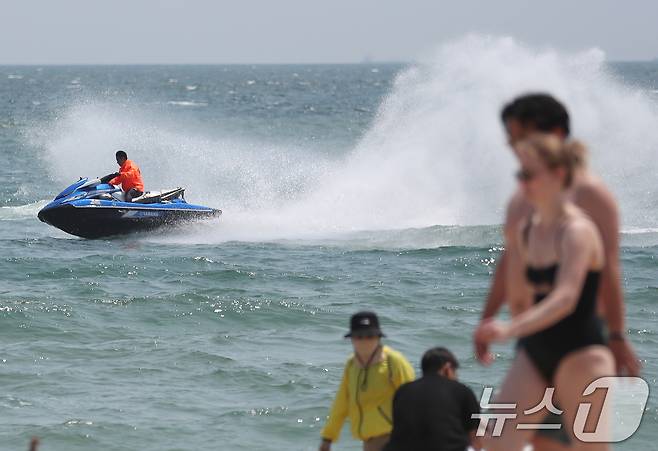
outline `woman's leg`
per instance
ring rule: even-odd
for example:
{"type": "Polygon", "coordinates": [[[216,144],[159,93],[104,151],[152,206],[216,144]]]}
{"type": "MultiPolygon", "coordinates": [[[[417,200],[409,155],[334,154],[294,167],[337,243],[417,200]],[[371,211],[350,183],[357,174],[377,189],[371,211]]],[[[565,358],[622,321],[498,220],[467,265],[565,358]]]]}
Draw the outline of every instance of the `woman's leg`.
{"type": "Polygon", "coordinates": [[[543,398],[547,387],[546,382],[532,363],[523,348],[519,348],[515,359],[504,381],[499,393],[496,397],[495,403],[515,404],[516,408],[505,410],[495,409],[490,411],[491,414],[516,413],[516,419],[506,419],[500,436],[492,437],[492,430],[495,420],[489,420],[489,427],[484,438],[484,447],[489,451],[521,451],[530,441],[536,430],[531,429],[524,429],[522,425],[528,425],[541,424],[547,412],[543,410],[525,416],[524,412],[538,405],[543,398]]]}
{"type": "MultiPolygon", "coordinates": [[[[609,443],[590,443],[579,440],[574,433],[574,426],[584,432],[591,432],[596,427],[598,418],[605,400],[606,390],[598,390],[588,396],[583,396],[584,391],[593,381],[606,376],[614,376],[615,372],[614,359],[608,348],[601,345],[587,347],[569,354],[561,361],[555,375],[556,397],[561,408],[564,412],[562,416],[564,426],[572,442],[572,449],[594,451],[602,451],[611,449],[609,443]],[[581,404],[591,404],[587,421],[584,428],[575,425],[576,415],[581,404]]],[[[598,421],[599,427],[596,432],[603,430],[605,435],[609,430],[608,419],[602,416],[598,421]]]]}

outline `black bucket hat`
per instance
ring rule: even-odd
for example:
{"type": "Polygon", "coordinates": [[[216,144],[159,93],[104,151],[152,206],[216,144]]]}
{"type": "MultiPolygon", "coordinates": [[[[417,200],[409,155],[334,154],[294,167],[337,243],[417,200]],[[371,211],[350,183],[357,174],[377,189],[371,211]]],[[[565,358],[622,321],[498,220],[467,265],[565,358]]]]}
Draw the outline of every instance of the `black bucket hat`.
{"type": "Polygon", "coordinates": [[[382,337],[386,336],[381,331],[378,318],[374,312],[368,311],[362,311],[352,315],[350,322],[350,332],[345,335],[345,338],[356,337],[371,337],[375,336],[382,337]]]}

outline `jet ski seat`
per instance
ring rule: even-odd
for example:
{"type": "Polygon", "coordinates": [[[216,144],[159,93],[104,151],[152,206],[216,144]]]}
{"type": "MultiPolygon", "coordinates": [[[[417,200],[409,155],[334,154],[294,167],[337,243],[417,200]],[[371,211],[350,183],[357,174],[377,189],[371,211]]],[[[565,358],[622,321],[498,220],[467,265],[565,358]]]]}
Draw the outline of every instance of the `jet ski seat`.
{"type": "Polygon", "coordinates": [[[184,194],[184,188],[178,187],[179,188],[157,191],[152,191],[144,193],[143,195],[133,199],[132,202],[134,203],[149,204],[156,203],[169,202],[174,199],[179,198],[183,198],[184,194]]]}

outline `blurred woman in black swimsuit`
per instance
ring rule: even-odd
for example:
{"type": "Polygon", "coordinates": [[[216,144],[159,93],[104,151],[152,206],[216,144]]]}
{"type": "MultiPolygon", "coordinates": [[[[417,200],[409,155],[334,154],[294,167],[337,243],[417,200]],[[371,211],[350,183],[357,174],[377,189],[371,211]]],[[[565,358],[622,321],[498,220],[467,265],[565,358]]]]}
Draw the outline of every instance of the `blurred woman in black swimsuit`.
{"type": "MultiPolygon", "coordinates": [[[[596,301],[601,269],[604,265],[604,253],[601,238],[596,227],[586,215],[566,198],[565,193],[570,184],[574,167],[574,155],[583,150],[578,142],[562,142],[553,135],[536,134],[516,145],[522,166],[517,175],[525,196],[535,209],[520,235],[517,255],[511,255],[508,286],[515,288],[510,290],[508,302],[523,311],[507,322],[492,319],[483,323],[476,333],[479,339],[489,343],[518,338],[516,357],[496,401],[516,404],[517,419],[507,421],[501,437],[487,439],[486,450],[522,450],[536,430],[515,427],[521,424],[541,424],[547,410],[525,413],[540,404],[547,387],[555,387],[553,401],[563,410],[562,419],[574,449],[608,450],[607,443],[584,443],[574,438],[573,427],[576,413],[586,387],[597,378],[615,374],[613,357],[605,344],[601,327],[596,315],[596,301]]],[[[589,397],[586,401],[595,404],[603,400],[589,397]]]]}

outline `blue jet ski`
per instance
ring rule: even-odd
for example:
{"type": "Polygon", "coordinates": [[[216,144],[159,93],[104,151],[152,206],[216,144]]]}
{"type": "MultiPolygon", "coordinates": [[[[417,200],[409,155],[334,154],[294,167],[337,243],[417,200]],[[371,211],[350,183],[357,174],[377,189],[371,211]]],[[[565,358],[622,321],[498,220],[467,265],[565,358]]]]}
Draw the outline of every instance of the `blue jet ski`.
{"type": "Polygon", "coordinates": [[[73,235],[90,239],[135,232],[152,230],[163,226],[174,225],[189,221],[211,218],[221,215],[221,210],[208,207],[190,204],[184,199],[184,189],[180,188],[158,191],[147,192],[129,202],[125,201],[124,193],[118,188],[106,183],[104,179],[94,179],[82,178],[57,195],[54,200],[39,211],[38,218],[42,221],[73,235]]]}

